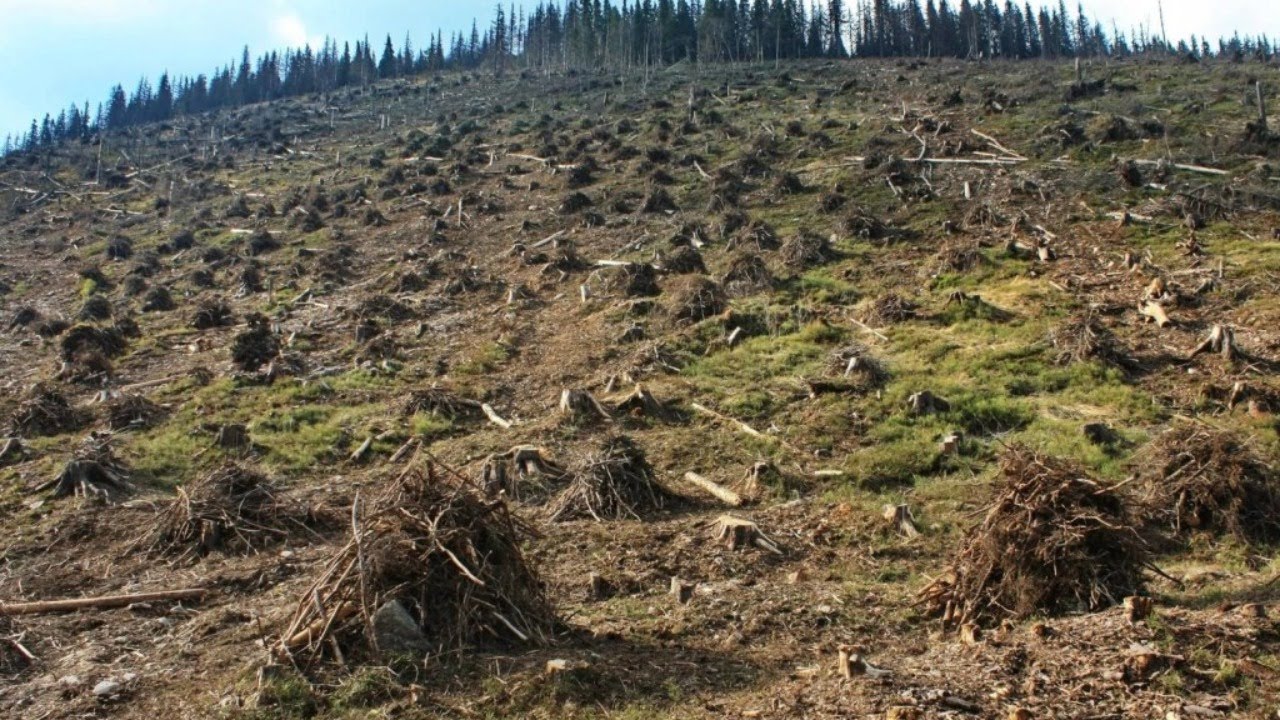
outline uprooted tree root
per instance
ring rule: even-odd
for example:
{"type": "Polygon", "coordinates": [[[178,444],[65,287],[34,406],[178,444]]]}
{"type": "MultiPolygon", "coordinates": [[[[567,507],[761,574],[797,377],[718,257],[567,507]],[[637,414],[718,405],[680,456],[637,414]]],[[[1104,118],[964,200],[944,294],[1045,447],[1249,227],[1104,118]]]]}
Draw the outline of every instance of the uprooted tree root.
{"type": "Polygon", "coordinates": [[[227,464],[178,489],[178,496],[161,512],[154,529],[139,541],[139,545],[152,554],[185,557],[204,555],[217,551],[236,552],[252,552],[287,534],[282,527],[291,511],[288,505],[280,501],[271,482],[261,475],[233,464],[227,464]]]}
{"type": "Polygon", "coordinates": [[[620,435],[606,440],[599,450],[587,454],[573,470],[568,484],[550,506],[548,516],[551,521],[588,518],[598,521],[627,518],[639,519],[646,512],[664,507],[672,497],[655,481],[654,472],[643,451],[629,437],[620,435]]]}
{"type": "Polygon", "coordinates": [[[1246,542],[1267,542],[1280,539],[1280,475],[1251,443],[1234,434],[1205,427],[1183,426],[1169,431],[1152,442],[1137,458],[1142,491],[1141,500],[1147,519],[1178,536],[1201,530],[1232,535],[1246,542]]]}
{"type": "Polygon", "coordinates": [[[422,650],[446,653],[477,645],[544,642],[555,624],[555,616],[536,571],[520,550],[521,539],[534,531],[510,513],[504,501],[486,502],[466,483],[448,483],[437,477],[433,466],[411,469],[390,483],[385,491],[364,509],[353,507],[353,537],[332,556],[315,581],[299,597],[295,611],[275,647],[276,654],[309,663],[327,655],[339,660],[381,657],[388,649],[379,647],[378,610],[397,604],[409,627],[402,627],[403,633],[419,636],[422,650]]]}
{"type": "Polygon", "coordinates": [[[956,624],[1103,608],[1143,588],[1143,568],[1149,565],[1149,551],[1141,539],[1121,498],[1115,491],[1088,477],[1081,468],[1062,460],[1042,455],[1024,447],[1010,447],[1002,459],[999,490],[983,521],[969,530],[946,573],[921,591],[921,602],[947,623],[956,624]]]}

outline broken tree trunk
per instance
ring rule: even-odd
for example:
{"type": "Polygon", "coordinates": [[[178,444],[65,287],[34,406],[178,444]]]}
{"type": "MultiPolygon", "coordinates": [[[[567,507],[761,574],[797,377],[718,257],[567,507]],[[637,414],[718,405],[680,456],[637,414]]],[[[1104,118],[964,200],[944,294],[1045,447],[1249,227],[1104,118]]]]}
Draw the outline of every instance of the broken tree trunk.
{"type": "Polygon", "coordinates": [[[907,505],[885,505],[881,516],[902,534],[909,538],[919,537],[920,533],[915,525],[912,513],[907,505]]]}
{"type": "Polygon", "coordinates": [[[730,515],[720,515],[715,524],[717,539],[725,543],[728,548],[735,550],[749,545],[753,545],[769,552],[779,555],[783,554],[780,548],[771,540],[761,532],[757,524],[748,520],[730,515]]]}
{"type": "Polygon", "coordinates": [[[1219,354],[1227,360],[1233,360],[1241,354],[1239,349],[1235,342],[1234,332],[1230,327],[1219,324],[1214,324],[1207,337],[1191,352],[1190,357],[1194,357],[1202,353],[1209,352],[1219,354]]]}
{"type": "Polygon", "coordinates": [[[739,507],[744,503],[741,496],[731,490],[692,471],[685,472],[684,479],[731,507],[739,507]]]}
{"type": "Polygon", "coordinates": [[[204,588],[186,589],[108,596],[16,603],[0,603],[0,615],[22,615],[69,611],[84,609],[106,609],[124,607],[138,603],[171,600],[188,600],[201,599],[207,592],[204,588]]]}

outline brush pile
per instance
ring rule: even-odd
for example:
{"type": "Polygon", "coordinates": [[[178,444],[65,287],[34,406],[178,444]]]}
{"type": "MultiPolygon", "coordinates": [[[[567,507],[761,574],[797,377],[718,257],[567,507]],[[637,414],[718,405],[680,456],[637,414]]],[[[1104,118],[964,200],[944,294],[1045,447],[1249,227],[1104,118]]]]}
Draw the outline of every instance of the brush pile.
{"type": "Polygon", "coordinates": [[[267,479],[256,473],[233,464],[227,464],[178,489],[178,496],[161,513],[153,530],[138,543],[150,554],[181,557],[201,556],[217,551],[247,553],[260,548],[286,534],[280,529],[281,519],[287,515],[287,507],[277,499],[275,488],[267,479]]]}
{"type": "Polygon", "coordinates": [[[255,372],[265,365],[269,365],[279,354],[280,348],[276,335],[272,330],[270,320],[260,313],[251,313],[245,318],[248,328],[236,335],[233,341],[231,351],[233,363],[245,372],[255,372]]]}
{"type": "Polygon", "coordinates": [[[1067,462],[1038,454],[1026,447],[1014,446],[1003,455],[997,494],[983,521],[969,530],[949,570],[919,593],[923,604],[949,624],[957,624],[1099,609],[1136,593],[1143,585],[1142,569],[1148,564],[1148,554],[1118,493],[1088,477],[1083,470],[1067,462]]]}
{"type": "Polygon", "coordinates": [[[881,325],[891,325],[912,319],[917,316],[918,306],[909,300],[895,293],[889,293],[878,298],[871,307],[868,321],[881,325]]]}
{"type": "Polygon", "coordinates": [[[422,649],[444,653],[476,645],[544,642],[555,623],[554,614],[537,573],[520,552],[521,539],[533,531],[510,513],[504,501],[486,502],[466,484],[444,482],[431,467],[411,469],[395,480],[367,508],[353,507],[353,537],[333,555],[312,585],[303,592],[275,651],[283,657],[310,663],[327,654],[340,661],[378,658],[391,648],[383,646],[411,644],[422,649]],[[391,613],[399,617],[399,637],[389,638],[380,619],[391,613]]]}
{"type": "Polygon", "coordinates": [[[671,496],[655,481],[654,472],[643,451],[628,436],[618,435],[605,441],[600,449],[586,455],[573,471],[568,485],[551,504],[548,514],[550,521],[591,518],[599,522],[607,520],[628,518],[639,519],[644,512],[664,508],[671,496]]]}
{"type": "Polygon", "coordinates": [[[163,408],[144,397],[138,395],[122,394],[112,398],[105,403],[105,412],[108,425],[112,431],[148,428],[165,414],[163,408]]]}
{"type": "Polygon", "coordinates": [[[64,395],[51,385],[41,383],[35,386],[14,412],[10,419],[9,425],[12,434],[29,437],[55,435],[77,429],[81,423],[81,416],[70,404],[64,395]]]}
{"type": "Polygon", "coordinates": [[[1234,434],[1199,426],[1183,426],[1165,433],[1141,453],[1138,473],[1142,483],[1142,504],[1148,519],[1179,536],[1199,531],[1230,534],[1245,542],[1268,542],[1280,539],[1280,475],[1251,443],[1234,434]]]}
{"type": "Polygon", "coordinates": [[[1080,314],[1070,318],[1054,329],[1050,334],[1049,341],[1057,352],[1056,362],[1061,365],[1073,364],[1096,361],[1115,367],[1129,367],[1133,362],[1121,349],[1113,334],[1091,314],[1080,314]]]}
{"type": "Polygon", "coordinates": [[[787,239],[782,245],[780,251],[780,257],[783,263],[789,267],[797,269],[805,269],[831,261],[833,256],[829,242],[821,236],[806,232],[801,232],[787,239]]]}
{"type": "Polygon", "coordinates": [[[687,275],[671,281],[664,302],[674,319],[679,322],[697,322],[721,313],[725,310],[727,303],[724,291],[715,282],[702,275],[687,275]]]}
{"type": "Polygon", "coordinates": [[[722,279],[721,284],[727,294],[732,297],[742,297],[756,294],[772,289],[773,283],[773,277],[762,257],[753,253],[742,253],[735,256],[722,279]]]}
{"type": "Polygon", "coordinates": [[[432,387],[412,391],[403,404],[401,410],[404,416],[423,414],[452,421],[472,420],[483,417],[482,402],[460,396],[443,388],[432,387]]]}

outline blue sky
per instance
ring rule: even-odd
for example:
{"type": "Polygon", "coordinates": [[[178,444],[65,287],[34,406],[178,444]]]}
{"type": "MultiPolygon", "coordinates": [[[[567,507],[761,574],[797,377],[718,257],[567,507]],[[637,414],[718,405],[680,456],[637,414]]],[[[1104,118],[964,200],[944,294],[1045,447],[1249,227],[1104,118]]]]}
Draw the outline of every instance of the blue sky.
{"type": "MultiPolygon", "coordinates": [[[[45,0],[0,0],[0,135],[25,130],[32,117],[59,110],[71,102],[89,101],[93,109],[117,81],[131,91],[143,74],[153,79],[166,69],[174,75],[204,73],[237,57],[245,44],[255,55],[269,49],[319,42],[326,34],[345,41],[368,35],[378,43],[389,32],[399,47],[407,30],[418,47],[437,27],[449,31],[469,29],[473,17],[489,18],[495,0],[45,0]]],[[[1280,3],[1273,0],[1164,0],[1164,9],[1170,37],[1229,34],[1235,29],[1280,36],[1280,3]]],[[[1104,21],[1114,17],[1122,29],[1142,24],[1157,25],[1157,0],[1086,0],[1085,8],[1104,21]]],[[[537,0],[525,0],[525,8],[537,0]]]]}

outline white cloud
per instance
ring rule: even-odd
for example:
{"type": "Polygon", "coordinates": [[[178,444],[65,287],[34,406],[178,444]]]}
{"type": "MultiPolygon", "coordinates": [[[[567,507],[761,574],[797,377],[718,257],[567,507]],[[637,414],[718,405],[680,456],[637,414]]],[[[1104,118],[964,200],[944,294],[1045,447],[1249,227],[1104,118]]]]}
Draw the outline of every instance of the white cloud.
{"type": "Polygon", "coordinates": [[[288,13],[274,17],[271,24],[273,36],[276,42],[286,47],[297,48],[310,44],[314,48],[319,47],[323,41],[321,37],[309,36],[306,25],[300,16],[295,13],[288,13]]]}

